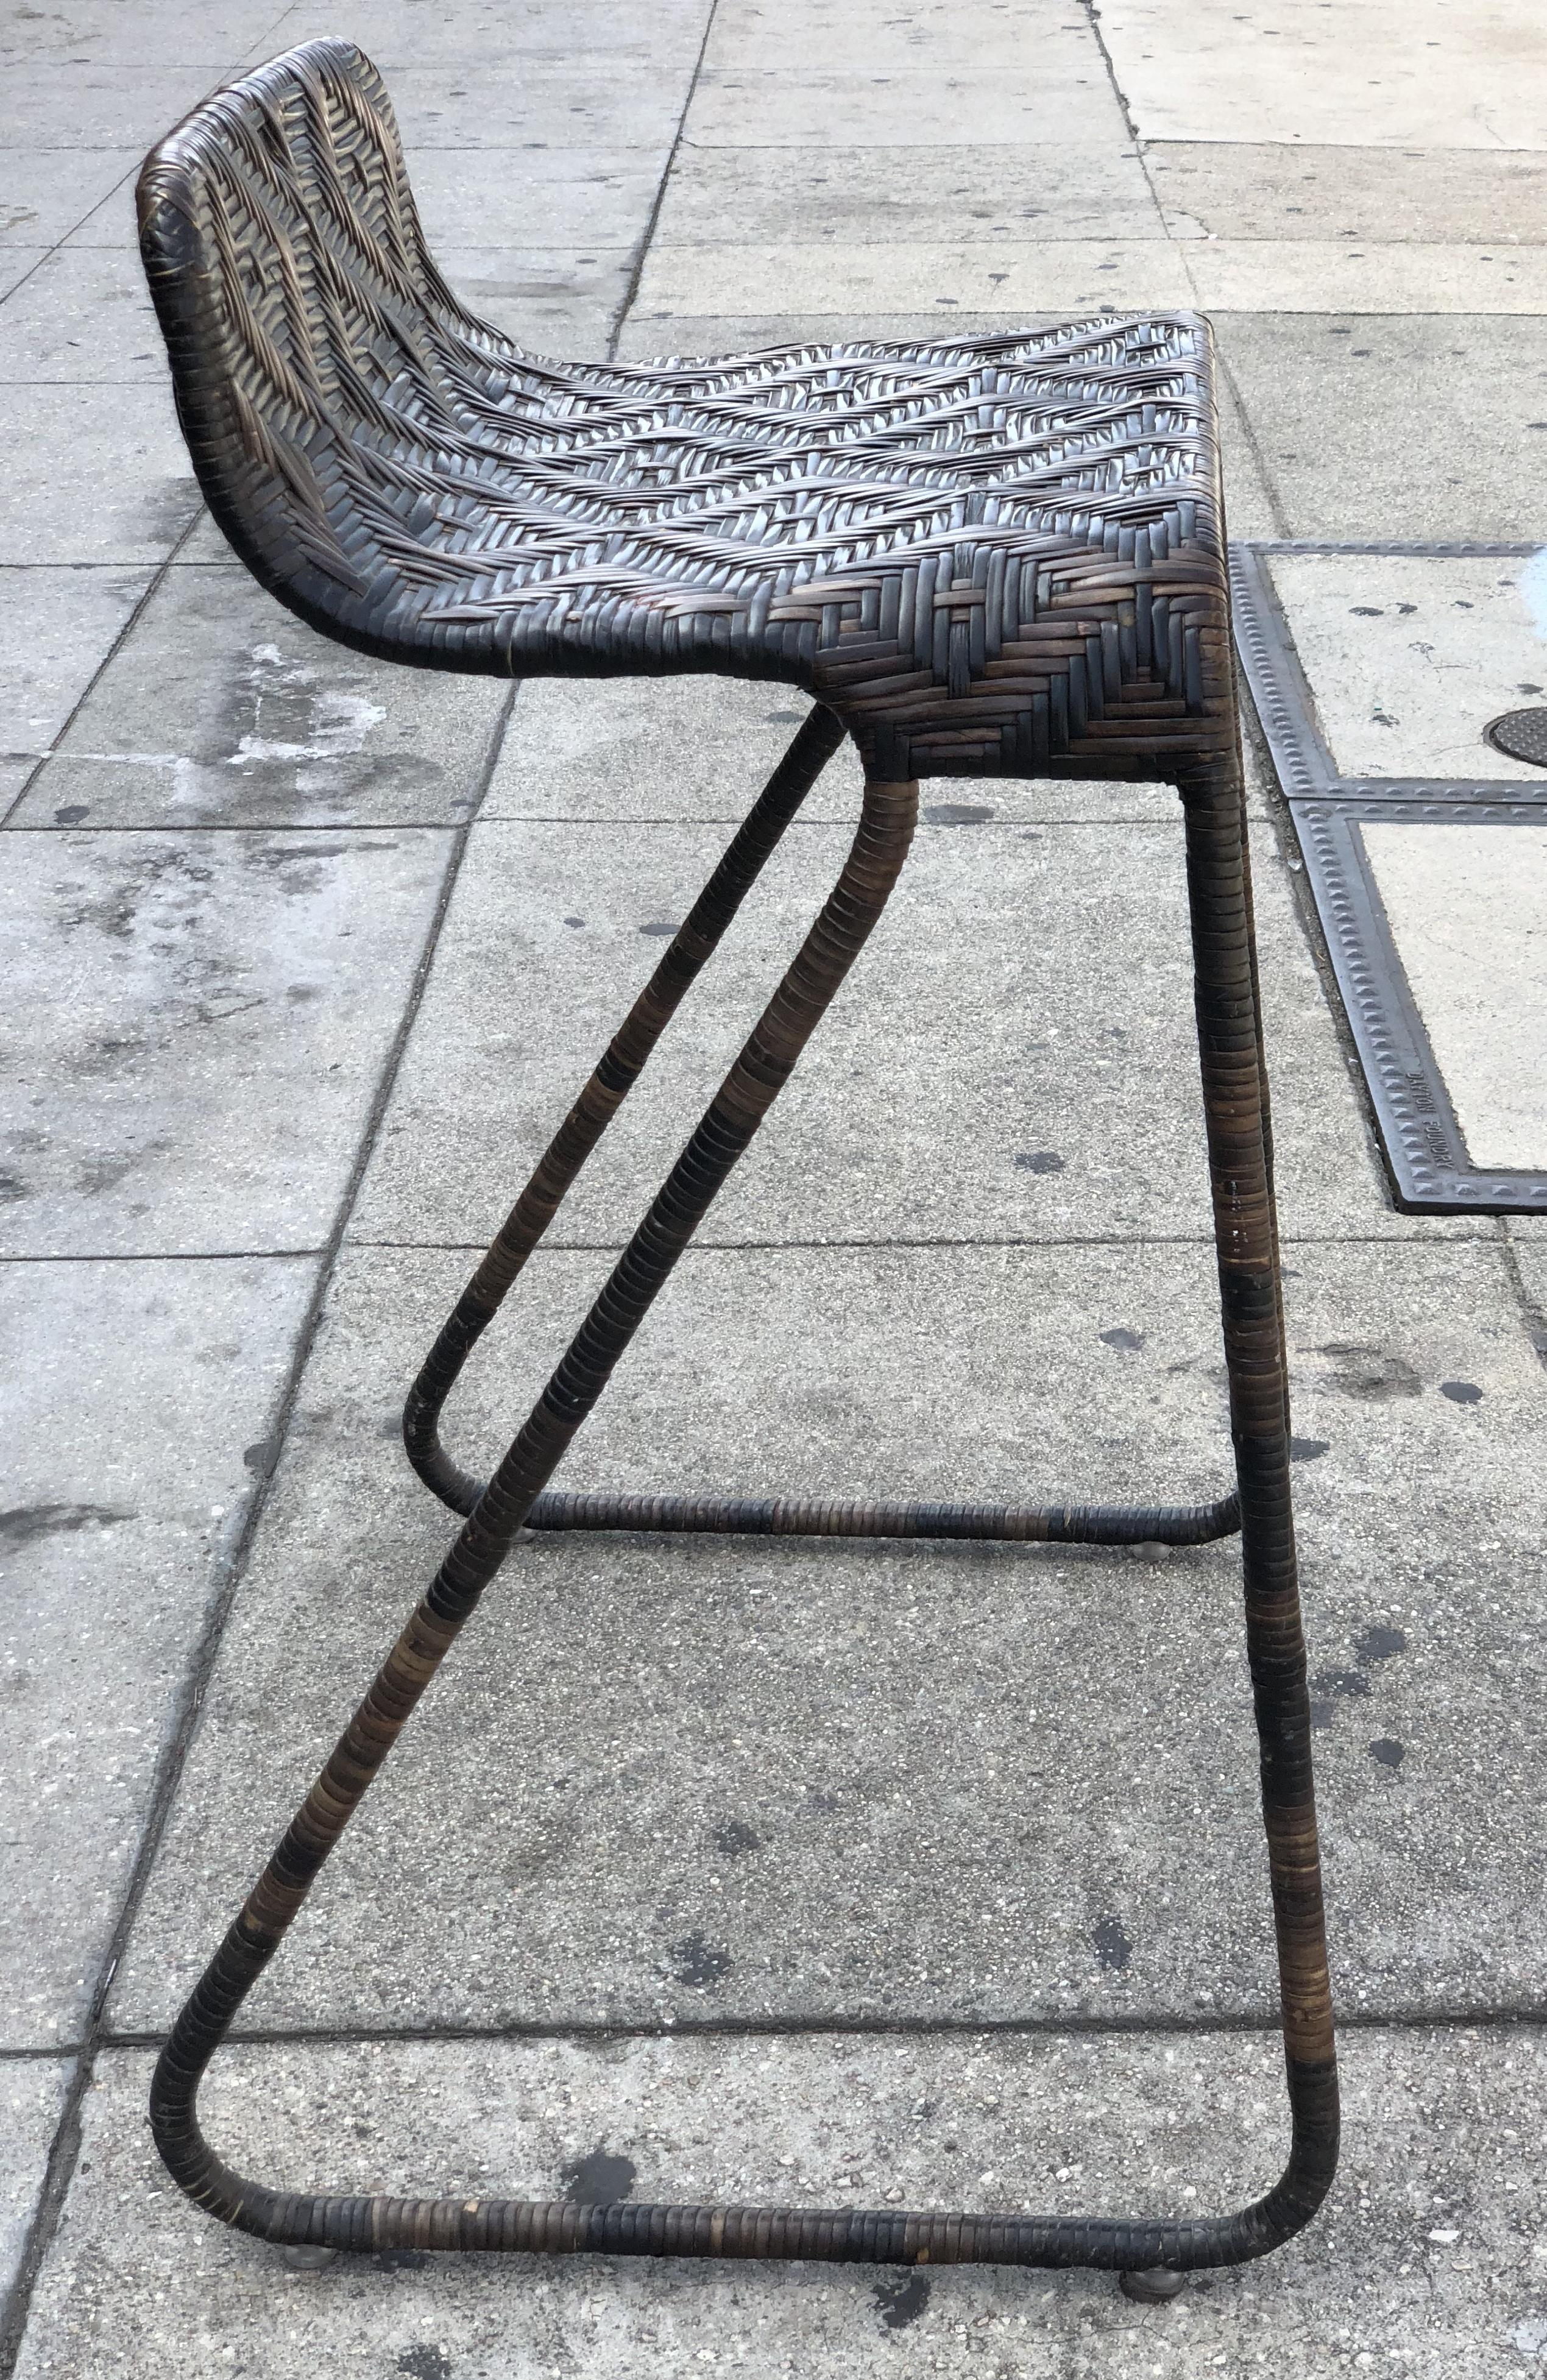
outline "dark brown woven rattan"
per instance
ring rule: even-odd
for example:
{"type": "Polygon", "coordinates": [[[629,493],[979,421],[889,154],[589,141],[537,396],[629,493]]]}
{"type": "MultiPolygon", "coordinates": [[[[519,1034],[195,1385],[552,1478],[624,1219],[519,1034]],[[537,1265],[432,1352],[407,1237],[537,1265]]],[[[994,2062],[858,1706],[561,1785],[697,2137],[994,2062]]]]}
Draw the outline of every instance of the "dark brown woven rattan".
{"type": "Polygon", "coordinates": [[[1189,316],[1148,316],[968,342],[802,347],[713,361],[563,366],[531,358],[462,311],[425,253],[386,93],[369,62],[344,42],[302,47],[213,97],[152,152],[139,183],[142,247],[194,463],[214,517],[262,583],[310,624],[348,645],[421,666],[503,674],[712,672],[794,683],[817,704],[554,1140],[428,1358],[404,1415],[410,1459],[466,1524],[171,2033],[152,2088],[160,2154],[188,2195],[225,2221],[273,2241],[364,2251],[413,2247],[1186,2269],[1263,2254],[1310,2219],[1336,2166],[1337,2101],[1289,1488],[1287,1387],[1207,325],[1189,316]],[[199,2080],[410,1713],[524,1526],[1193,1543],[1239,1529],[1293,2130],[1287,2168],[1263,2199],[1230,2216],[1141,2220],[281,2193],[233,2173],[203,2141],[195,2110],[199,2080]],[[878,917],[909,849],[920,775],[975,773],[1161,779],[1183,796],[1200,1051],[1237,1488],[1209,1506],[1134,1510],[564,1495],[547,1485],[650,1305],[775,1098],[878,917]],[[865,762],[864,804],[848,859],[798,956],[518,1435],[482,1486],[440,1447],[438,1415],[460,1369],[815,779],[847,732],[865,762]]]}

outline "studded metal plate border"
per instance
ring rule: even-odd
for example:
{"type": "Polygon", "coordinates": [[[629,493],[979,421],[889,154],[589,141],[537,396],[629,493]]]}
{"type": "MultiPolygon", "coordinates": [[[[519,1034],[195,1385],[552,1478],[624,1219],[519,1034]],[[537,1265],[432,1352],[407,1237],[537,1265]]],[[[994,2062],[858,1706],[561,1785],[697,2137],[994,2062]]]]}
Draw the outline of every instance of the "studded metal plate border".
{"type": "Polygon", "coordinates": [[[1388,925],[1360,832],[1367,821],[1464,821],[1502,825],[1547,823],[1547,777],[1536,780],[1344,779],[1322,734],[1313,700],[1267,567],[1270,554],[1361,552],[1440,559],[1528,555],[1533,546],[1261,542],[1231,546],[1236,647],[1292,820],[1351,1030],[1367,1081],[1398,1206],[1413,1212],[1547,1212],[1547,1172],[1504,1171],[1473,1165],[1388,925]]]}

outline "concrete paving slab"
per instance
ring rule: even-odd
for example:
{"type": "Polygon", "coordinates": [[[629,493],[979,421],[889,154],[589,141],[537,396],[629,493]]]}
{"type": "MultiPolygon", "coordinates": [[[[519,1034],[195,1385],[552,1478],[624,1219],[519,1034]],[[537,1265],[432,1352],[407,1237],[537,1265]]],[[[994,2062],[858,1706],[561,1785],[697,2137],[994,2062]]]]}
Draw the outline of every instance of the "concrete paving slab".
{"type": "Polygon", "coordinates": [[[1156,234],[1133,241],[1039,238],[976,245],[893,241],[673,247],[653,241],[640,284],[640,305],[682,315],[724,313],[739,301],[768,311],[903,311],[937,302],[944,289],[965,306],[1019,313],[1198,305],[1207,310],[1276,310],[1322,315],[1338,305],[1366,314],[1541,314],[1547,308],[1547,248],[1480,248],[1421,243],[1346,243],[1307,240],[1169,240],[1156,234]]]}
{"type": "MultiPolygon", "coordinates": [[[[52,59],[8,68],[0,100],[0,149],[102,151],[144,150],[198,103],[217,78],[219,67],[60,61],[52,59]]],[[[99,161],[86,164],[85,174],[94,179],[102,170],[99,161]]]]}
{"type": "Polygon", "coordinates": [[[1339,772],[1350,776],[1519,780],[1532,771],[1485,742],[1482,731],[1492,719],[1547,693],[1547,625],[1520,560],[1499,557],[1275,554],[1267,564],[1315,699],[1321,725],[1339,772]]]}
{"type": "Polygon", "coordinates": [[[1400,150],[1221,140],[1197,143],[1156,142],[1147,146],[1143,162],[1167,227],[1179,237],[1215,236],[1221,239],[1272,240],[1301,237],[1346,242],[1413,240],[1478,245],[1547,242],[1547,159],[1520,151],[1400,150]]]}
{"type": "MultiPolygon", "coordinates": [[[[474,810],[510,688],[501,680],[417,672],[353,653],[308,628],[260,589],[244,569],[175,566],[166,573],[130,636],[108,664],[12,824],[27,826],[364,826],[459,822],[474,810]]],[[[76,574],[17,573],[15,578],[72,579],[76,574]]]]}
{"type": "Polygon", "coordinates": [[[1381,899],[1474,1166],[1547,1172],[1547,824],[1538,828],[1370,821],[1360,830],[1381,899]]]}
{"type": "Polygon", "coordinates": [[[151,583],[150,570],[35,568],[0,570],[0,748],[32,758],[48,750],[151,583]]]}
{"type": "Polygon", "coordinates": [[[1261,452],[1237,396],[1226,360],[1216,356],[1216,389],[1227,538],[1234,540],[1275,540],[1285,534],[1286,522],[1277,492],[1264,471],[1261,452]]]}
{"type": "Polygon", "coordinates": [[[213,75],[228,69],[246,45],[275,24],[274,0],[226,0],[192,11],[170,0],[70,0],[67,8],[22,6],[7,10],[0,35],[0,60],[8,67],[47,65],[58,72],[83,63],[124,66],[131,68],[205,67],[213,75]]]}
{"type": "Polygon", "coordinates": [[[491,248],[452,249],[436,253],[441,270],[469,310],[530,350],[572,359],[605,360],[611,334],[627,298],[634,261],[632,249],[518,251],[491,248]]]}
{"type": "MultiPolygon", "coordinates": [[[[521,683],[480,819],[483,820],[740,821],[812,706],[798,689],[697,676],[603,680],[531,679],[521,683]]],[[[839,820],[857,818],[863,776],[853,746],[846,742],[807,798],[805,816],[839,820]]]]}
{"type": "Polygon", "coordinates": [[[0,249],[0,298],[6,298],[33,273],[48,254],[47,249],[7,248],[0,249]]]}
{"type": "MultiPolygon", "coordinates": [[[[739,823],[811,706],[798,689],[702,677],[607,681],[529,680],[519,692],[480,819],[739,823]]],[[[978,788],[932,783],[923,808],[989,808],[996,820],[1175,819],[1175,795],[1168,786],[1117,783],[1107,785],[1006,779],[978,788]]],[[[859,815],[863,776],[853,747],[846,742],[809,795],[801,815],[809,820],[852,824],[859,815]]]]}
{"type": "Polygon", "coordinates": [[[1121,152],[1132,147],[1129,129],[1098,54],[1061,60],[1050,73],[1026,64],[1017,72],[961,70],[954,73],[829,71],[818,64],[788,66],[778,73],[706,69],[698,79],[686,122],[686,138],[700,147],[776,148],[892,148],[903,140],[921,147],[970,148],[1005,143],[1064,146],[1105,143],[1121,152]]]}
{"type": "Polygon", "coordinates": [[[51,246],[72,232],[138,169],[139,152],[131,147],[88,153],[73,148],[39,148],[18,144],[7,146],[0,159],[0,245],[51,246]]]}
{"type": "Polygon", "coordinates": [[[51,2146],[71,2078],[71,2062],[55,2058],[9,2058],[0,2063],[0,2105],[6,2119],[0,2130],[0,2290],[9,2289],[18,2267],[43,2181],[51,2146]]]}
{"type": "MultiPolygon", "coordinates": [[[[1547,1216],[1512,1216],[1506,1219],[1506,1231],[1512,1248],[1512,1257],[1518,1269],[1525,1300],[1537,1317],[1547,1317],[1547,1248],[1539,1244],[1547,1241],[1547,1216]]],[[[1547,1364],[1547,1354],[1541,1359],[1547,1364]]]]}
{"type": "Polygon", "coordinates": [[[692,64],[688,57],[676,74],[643,74],[637,61],[603,53],[587,56],[533,57],[491,87],[476,54],[466,61],[466,76],[454,79],[438,65],[419,62],[394,67],[390,91],[411,170],[419,147],[446,150],[546,143],[557,149],[655,149],[664,169],[679,121],[692,64]]]}
{"type": "Polygon", "coordinates": [[[1068,9],[996,0],[915,0],[898,7],[890,0],[853,0],[840,14],[818,0],[732,0],[715,9],[704,56],[705,69],[714,73],[784,73],[795,58],[816,59],[834,73],[914,74],[966,72],[974,81],[996,71],[1023,75],[1031,67],[1051,77],[1090,70],[1101,63],[1088,24],[1068,9]]]}
{"type": "Polygon", "coordinates": [[[165,355],[138,255],[127,250],[84,247],[57,249],[44,260],[4,307],[0,380],[11,382],[117,382],[152,381],[160,385],[166,378],[165,355]]]}
{"type": "Polygon", "coordinates": [[[1322,315],[1339,308],[1368,316],[1536,316],[1547,311],[1547,248],[1520,245],[1304,240],[1219,240],[1180,242],[1199,305],[1208,311],[1280,311],[1322,315]]]}
{"type": "Polygon", "coordinates": [[[1218,334],[1295,537],[1431,542],[1516,540],[1547,533],[1540,453],[1544,434],[1529,425],[1546,417],[1547,321],[1520,318],[1341,317],[1233,313],[1218,319],[1218,334]]]}
{"type": "Polygon", "coordinates": [[[155,1780],[211,1597],[222,1589],[256,1482],[263,1474],[294,1342],[313,1290],[314,1261],[274,1258],[201,1263],[0,1265],[8,1343],[26,1354],[7,1380],[7,1509],[0,1518],[0,1552],[12,1617],[5,1692],[14,1722],[6,1732],[4,1895],[10,1916],[0,1952],[0,2043],[8,2047],[69,2041],[81,2031],[96,1991],[155,1780]]]}
{"type": "MultiPolygon", "coordinates": [[[[1000,820],[923,825],[896,894],[746,1164],[732,1178],[702,1228],[717,1243],[1202,1235],[1209,1230],[1180,823],[1035,826],[1000,820]]],[[[724,828],[492,824],[475,828],[429,985],[352,1221],[370,1240],[481,1245],[493,1233],[728,840],[724,828]]],[[[650,1082],[631,1100],[566,1202],[559,1235],[580,1245],[620,1244],[676,1156],[836,877],[850,837],[844,828],[798,825],[676,1017],[650,1082]]],[[[1392,1211],[1321,982],[1269,845],[1257,898],[1285,1229],[1297,1235],[1440,1236],[1475,1224],[1392,1211]]],[[[994,807],[1001,789],[940,782],[931,805],[994,807]]]]}
{"type": "MultiPolygon", "coordinates": [[[[318,2277],[286,2273],[274,2250],[222,2229],[180,2203],[158,2168],[143,2125],[150,2058],[128,2051],[106,2058],[87,2105],[84,2149],[18,2368],[22,2380],[187,2379],[232,2366],[304,2380],[323,2365],[344,2380],[375,2380],[384,2371],[481,2380],[515,2371],[686,2379],[709,2368],[870,2378],[878,2369],[1088,2380],[1280,2367],[1319,2380],[1380,2365],[1428,2380],[1512,2380],[1530,2367],[1547,2299],[1535,2240],[1541,2189],[1525,2121],[1499,2139],[1495,2111],[1542,2088],[1541,2036],[1500,2027],[1468,2034],[1359,2032],[1343,2046],[1351,2145],[1345,2179],[1313,2228],[1267,2263],[1200,2277],[1170,2308],[1139,2310],[1107,2276],[961,2267],[919,2272],[858,2267],[493,2257],[344,2260],[318,2277]]],[[[631,2193],[735,2192],[744,2202],[885,2204],[891,2189],[913,2203],[1080,2207],[1220,2206],[1269,2179],[1281,2143],[1277,2061],[1264,2040],[1202,2033],[1175,2043],[1015,2038],[486,2044],[241,2047],[216,2067],[208,2094],[216,2139],[264,2171],[335,2186],[346,2171],[386,2187],[563,2192],[608,2155],[613,2187],[631,2193]]]]}
{"type": "Polygon", "coordinates": [[[1140,138],[1147,140],[1274,142],[1436,150],[1541,150],[1547,108],[1547,33],[1529,0],[1499,0],[1490,6],[1458,9],[1441,0],[1414,0],[1405,14],[1403,42],[1393,45],[1389,13],[1379,0],[1348,0],[1334,13],[1309,0],[1272,0],[1244,15],[1228,0],[1102,0],[1100,31],[1140,138]]]}
{"type": "Polygon", "coordinates": [[[703,245],[677,249],[652,242],[640,282],[639,306],[681,318],[722,316],[739,307],[771,314],[907,313],[945,300],[978,312],[995,312],[1006,330],[1029,314],[1089,315],[1102,306],[1176,308],[1193,304],[1193,289],[1178,248],[1161,237],[1134,242],[1059,240],[1009,243],[813,242],[796,246],[703,245]]]}
{"type": "MultiPolygon", "coordinates": [[[[448,64],[470,60],[506,74],[530,58],[574,60],[604,54],[647,60],[660,72],[685,66],[689,73],[701,42],[710,0],[503,0],[498,9],[452,0],[433,12],[433,55],[448,64]]],[[[351,13],[351,35],[384,70],[424,64],[428,31],[423,0],[366,0],[351,13]]],[[[287,11],[274,37],[287,45],[333,33],[337,22],[325,5],[311,6],[304,2],[287,11]]]]}
{"type": "Polygon", "coordinates": [[[0,435],[8,461],[0,493],[0,549],[8,563],[58,565],[159,563],[168,556],[200,508],[198,491],[176,419],[170,387],[164,375],[162,382],[140,386],[0,386],[0,435]]]}
{"type": "Polygon", "coordinates": [[[5,1153],[14,1186],[0,1230],[0,1252],[30,1256],[189,1254],[320,1247],[329,1232],[437,901],[452,844],[445,830],[396,830],[353,836],[69,832],[10,837],[4,880],[14,1012],[29,1021],[8,1052],[5,1153]]]}
{"type": "Polygon", "coordinates": [[[1151,236],[1161,226],[1143,166],[1134,150],[1103,143],[1098,148],[985,145],[977,149],[864,148],[810,154],[785,150],[700,149],[686,141],[675,161],[656,225],[655,239],[671,248],[724,240],[728,226],[739,226],[749,237],[775,244],[883,241],[962,242],[1027,236],[1029,228],[1064,237],[1126,241],[1151,236]]]}
{"type": "Polygon", "coordinates": [[[0,820],[23,793],[37,764],[28,758],[0,755],[0,820]]]}
{"type": "Polygon", "coordinates": [[[237,561],[234,550],[207,510],[201,498],[193,525],[178,546],[175,565],[177,569],[217,568],[229,572],[237,561]]]}
{"type": "MultiPolygon", "coordinates": [[[[876,2014],[916,2020],[1271,2010],[1272,1989],[1234,1545],[1149,1560],[1004,1548],[541,1536],[520,1548],[395,1754],[250,2010],[259,2025],[457,2026],[876,2014]]],[[[1338,1994],[1350,2010],[1535,2006],[1547,1933],[1531,1728],[1543,1642],[1536,1467],[1547,1389],[1495,1245],[1290,1249],[1287,1284],[1303,1544],[1338,1994]]],[[[684,1261],[561,1474],[573,1488],[1136,1500],[1213,1494],[1223,1477],[1223,1394],[1210,1253],[1157,1245],[702,1252],[684,1261]]],[[[113,2024],[133,2033],[167,2022],[449,1538],[446,1518],[406,1471],[395,1414],[467,1260],[359,1249],[339,1274],[164,1843],[115,1989],[113,2024]]],[[[474,1463],[516,1428],[606,1266],[575,1254],[533,1259],[521,1308],[477,1351],[449,1438],[474,1463]]]]}
{"type": "Polygon", "coordinates": [[[618,150],[492,146],[479,149],[417,149],[409,160],[412,183],[428,242],[434,255],[520,239],[536,244],[568,245],[589,253],[629,244],[641,236],[660,183],[664,160],[658,147],[618,150]]]}

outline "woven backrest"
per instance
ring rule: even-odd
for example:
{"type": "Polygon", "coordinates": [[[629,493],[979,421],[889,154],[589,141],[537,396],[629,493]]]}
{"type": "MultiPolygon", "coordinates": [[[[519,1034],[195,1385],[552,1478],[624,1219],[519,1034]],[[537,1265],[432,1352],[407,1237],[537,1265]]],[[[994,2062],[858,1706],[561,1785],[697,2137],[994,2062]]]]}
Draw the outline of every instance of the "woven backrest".
{"type": "Polygon", "coordinates": [[[288,54],[201,103],[147,158],[138,187],[141,251],[172,362],[180,416],[206,497],[226,533],[258,576],[293,601],[301,563],[345,592],[367,595],[373,556],[351,551],[336,524],[354,510],[353,453],[402,444],[403,425],[383,404],[396,386],[410,388],[420,443],[433,443],[437,394],[446,399],[445,431],[462,436],[449,408],[454,381],[478,370],[483,340],[511,351],[465,315],[440,278],[423,242],[390,101],[377,70],[350,42],[324,40],[288,54]]]}

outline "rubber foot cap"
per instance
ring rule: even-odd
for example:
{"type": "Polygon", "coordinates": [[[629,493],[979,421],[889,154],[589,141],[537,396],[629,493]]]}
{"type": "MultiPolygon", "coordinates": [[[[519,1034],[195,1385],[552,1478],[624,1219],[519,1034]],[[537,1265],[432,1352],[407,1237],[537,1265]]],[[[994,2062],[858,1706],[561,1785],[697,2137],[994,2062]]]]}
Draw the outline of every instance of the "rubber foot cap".
{"type": "Polygon", "coordinates": [[[339,2252],[335,2249],[325,2245],[290,2244],[283,2248],[283,2261],[287,2269],[298,2271],[320,2271],[332,2265],[339,2252]]]}
{"type": "Polygon", "coordinates": [[[1185,2285],[1185,2277],[1181,2272],[1163,2267],[1123,2273],[1119,2275],[1119,2289],[1128,2299],[1142,2304],[1161,2304],[1172,2301],[1180,2294],[1185,2285]]]}

